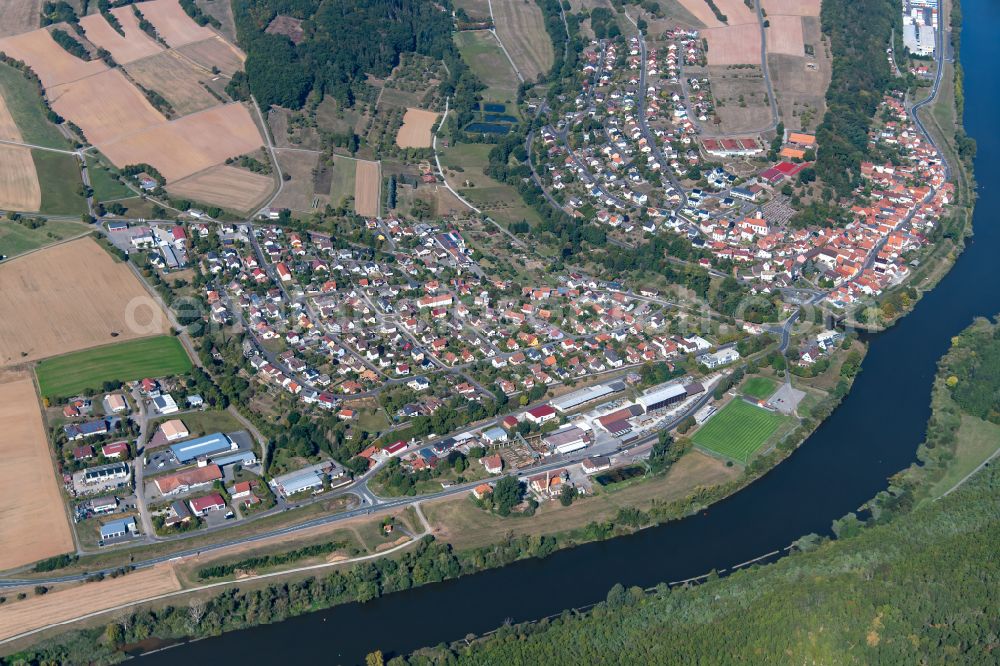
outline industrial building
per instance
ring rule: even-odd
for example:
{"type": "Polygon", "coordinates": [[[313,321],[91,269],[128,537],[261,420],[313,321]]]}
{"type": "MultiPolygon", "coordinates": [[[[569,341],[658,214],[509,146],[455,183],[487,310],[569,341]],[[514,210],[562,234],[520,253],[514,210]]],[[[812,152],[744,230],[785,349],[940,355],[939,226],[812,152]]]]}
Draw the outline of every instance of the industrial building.
{"type": "Polygon", "coordinates": [[[543,441],[548,447],[551,452],[559,454],[564,454],[579,450],[586,447],[590,440],[589,433],[576,426],[570,425],[560,430],[545,437],[543,441]]]}
{"type": "Polygon", "coordinates": [[[671,384],[666,386],[655,389],[648,393],[639,397],[637,401],[644,409],[647,413],[660,409],[684,400],[688,395],[686,390],[682,384],[671,384]]]}
{"type": "Polygon", "coordinates": [[[223,433],[215,433],[170,446],[170,450],[179,463],[184,464],[205,457],[220,453],[237,449],[239,445],[223,433]]]}
{"type": "Polygon", "coordinates": [[[100,531],[100,537],[102,541],[123,537],[127,535],[136,533],[137,527],[134,517],[128,517],[121,519],[112,521],[101,526],[100,531]]]}
{"type": "Polygon", "coordinates": [[[332,481],[345,475],[344,469],[338,464],[332,461],[326,461],[271,479],[270,485],[286,497],[308,491],[313,491],[324,488],[324,477],[329,477],[332,481]]]}
{"type": "Polygon", "coordinates": [[[617,380],[584,388],[564,395],[551,401],[551,406],[560,413],[565,413],[590,402],[625,390],[624,382],[617,380]]]}

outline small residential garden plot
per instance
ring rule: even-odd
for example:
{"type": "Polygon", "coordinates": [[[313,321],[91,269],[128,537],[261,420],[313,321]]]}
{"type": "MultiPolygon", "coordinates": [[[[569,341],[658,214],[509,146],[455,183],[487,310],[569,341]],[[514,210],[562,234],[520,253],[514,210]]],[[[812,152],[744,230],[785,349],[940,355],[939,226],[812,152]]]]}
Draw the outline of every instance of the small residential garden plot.
{"type": "Polygon", "coordinates": [[[47,397],[69,397],[88,389],[99,390],[106,381],[130,381],[148,377],[158,377],[185,373],[193,366],[178,338],[170,336],[158,336],[115,344],[48,359],[39,363],[36,370],[41,394],[47,397]]]}
{"type": "Polygon", "coordinates": [[[750,458],[775,432],[784,421],[786,417],[748,403],[740,398],[732,401],[695,433],[693,440],[696,445],[707,450],[738,461],[746,463],[750,458]]]}
{"type": "Polygon", "coordinates": [[[773,394],[777,387],[777,383],[773,379],[766,377],[752,377],[746,381],[742,387],[742,393],[752,398],[763,399],[767,399],[773,394]]]}

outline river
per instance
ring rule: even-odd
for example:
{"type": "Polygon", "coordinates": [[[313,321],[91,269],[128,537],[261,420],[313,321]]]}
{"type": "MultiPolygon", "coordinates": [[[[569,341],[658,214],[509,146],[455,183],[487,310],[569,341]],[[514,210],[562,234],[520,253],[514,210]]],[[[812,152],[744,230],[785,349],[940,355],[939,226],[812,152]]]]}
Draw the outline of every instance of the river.
{"type": "Polygon", "coordinates": [[[975,174],[981,185],[974,224],[975,235],[952,271],[895,327],[871,338],[871,348],[850,394],[798,451],[762,479],[702,514],[625,537],[561,551],[543,560],[531,560],[450,581],[390,595],[366,604],[352,604],[169,649],[141,658],[146,666],[186,663],[363,663],[365,654],[379,648],[388,656],[494,629],[509,618],[521,622],[601,600],[615,583],[645,586],[697,576],[713,568],[723,569],[784,547],[806,533],[828,533],[833,520],[853,510],[886,487],[887,477],[912,463],[929,415],[930,390],[937,363],[953,337],[976,317],[1000,314],[996,253],[1000,253],[1000,230],[993,217],[993,204],[1000,196],[1000,176],[995,158],[1000,159],[1000,139],[991,105],[1000,98],[1000,78],[992,71],[996,53],[992,28],[1000,24],[1000,4],[985,0],[965,0],[962,59],[965,66],[966,130],[980,142],[975,174]]]}

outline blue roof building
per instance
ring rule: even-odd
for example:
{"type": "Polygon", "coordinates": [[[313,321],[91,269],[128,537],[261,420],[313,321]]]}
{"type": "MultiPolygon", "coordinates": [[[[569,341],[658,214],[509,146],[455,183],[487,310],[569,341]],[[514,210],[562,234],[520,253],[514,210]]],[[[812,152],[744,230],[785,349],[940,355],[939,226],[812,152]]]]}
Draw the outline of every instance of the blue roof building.
{"type": "Polygon", "coordinates": [[[173,445],[169,449],[182,465],[202,457],[209,456],[238,448],[236,443],[223,433],[215,433],[173,445]]]}
{"type": "Polygon", "coordinates": [[[136,523],[134,517],[129,517],[112,521],[101,526],[100,531],[100,536],[102,540],[121,537],[136,531],[136,523]]]}

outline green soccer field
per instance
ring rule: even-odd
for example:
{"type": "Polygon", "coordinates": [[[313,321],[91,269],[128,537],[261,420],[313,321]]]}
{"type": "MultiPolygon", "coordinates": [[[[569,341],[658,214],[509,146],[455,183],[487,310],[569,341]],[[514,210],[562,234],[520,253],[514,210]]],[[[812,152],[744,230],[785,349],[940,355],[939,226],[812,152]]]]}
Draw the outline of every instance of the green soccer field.
{"type": "Polygon", "coordinates": [[[41,395],[51,398],[73,396],[87,389],[98,391],[106,381],[130,381],[150,377],[158,377],[185,373],[191,368],[192,364],[179,340],[170,336],[159,336],[151,338],[129,341],[69,354],[45,360],[39,363],[36,369],[41,395]]]}
{"type": "Polygon", "coordinates": [[[778,413],[774,413],[747,403],[740,399],[735,399],[715,415],[695,433],[693,440],[695,444],[705,449],[745,463],[776,431],[786,418],[778,413]]]}
{"type": "Polygon", "coordinates": [[[752,377],[745,382],[742,388],[742,393],[753,398],[764,399],[769,398],[776,390],[777,384],[774,380],[766,377],[752,377]]]}

